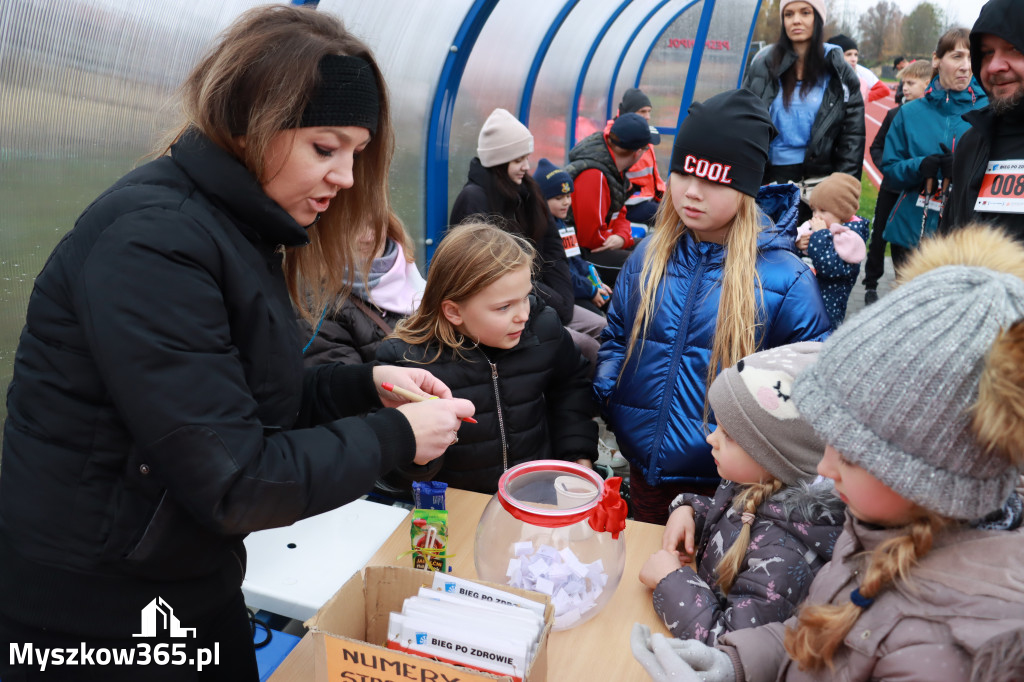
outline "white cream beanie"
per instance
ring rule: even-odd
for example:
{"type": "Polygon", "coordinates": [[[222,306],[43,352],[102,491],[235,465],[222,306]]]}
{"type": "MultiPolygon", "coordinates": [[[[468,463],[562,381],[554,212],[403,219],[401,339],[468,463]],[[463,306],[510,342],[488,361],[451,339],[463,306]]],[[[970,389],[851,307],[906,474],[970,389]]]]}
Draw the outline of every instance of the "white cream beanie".
{"type": "Polygon", "coordinates": [[[477,157],[485,168],[493,167],[532,153],[534,148],[534,139],[529,130],[508,111],[498,107],[489,116],[482,127],[478,140],[477,157]]]}

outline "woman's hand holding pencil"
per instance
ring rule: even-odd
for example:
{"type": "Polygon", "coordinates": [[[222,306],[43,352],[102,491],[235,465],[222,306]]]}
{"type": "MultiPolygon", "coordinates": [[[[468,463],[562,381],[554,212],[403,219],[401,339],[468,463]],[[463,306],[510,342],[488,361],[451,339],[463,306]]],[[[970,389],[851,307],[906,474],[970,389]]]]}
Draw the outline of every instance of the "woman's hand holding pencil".
{"type": "Polygon", "coordinates": [[[458,430],[462,422],[476,423],[472,418],[475,408],[469,401],[452,397],[450,389],[442,382],[424,369],[380,365],[373,368],[373,379],[384,406],[398,408],[409,422],[416,439],[416,454],[413,462],[421,465],[429,462],[444,453],[447,448],[458,440],[458,430]]]}

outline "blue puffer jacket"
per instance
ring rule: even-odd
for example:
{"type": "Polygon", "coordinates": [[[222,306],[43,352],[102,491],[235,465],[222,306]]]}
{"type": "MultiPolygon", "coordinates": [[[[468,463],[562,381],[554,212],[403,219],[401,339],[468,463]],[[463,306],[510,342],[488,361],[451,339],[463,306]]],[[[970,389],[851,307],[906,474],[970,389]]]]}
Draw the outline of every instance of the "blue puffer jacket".
{"type": "MultiPolygon", "coordinates": [[[[924,180],[918,168],[927,155],[942,153],[942,146],[953,151],[955,143],[971,126],[960,117],[964,113],[987,105],[988,100],[975,78],[965,91],[956,92],[944,90],[936,76],[923,97],[902,106],[893,121],[885,140],[882,169],[887,184],[901,193],[885,225],[884,238],[888,241],[909,248],[916,246],[922,235],[923,208],[916,205],[924,180]]],[[[935,232],[938,225],[939,211],[930,209],[924,232],[925,237],[935,232]]]]}
{"type": "MultiPolygon", "coordinates": [[[[715,484],[719,481],[706,439],[703,421],[706,380],[718,310],[725,251],[722,245],[696,241],[688,234],[683,236],[668,264],[666,274],[657,291],[658,306],[641,353],[639,342],[619,382],[618,378],[635,317],[639,276],[650,240],[644,240],[629,259],[617,279],[594,380],[595,396],[624,456],[643,473],[648,484],[674,483],[715,484]]],[[[762,326],[760,349],[801,341],[824,340],[831,326],[813,273],[793,252],[799,191],[793,185],[763,186],[756,199],[769,218],[758,238],[759,255],[756,267],[762,284],[764,302],[759,321],[762,326]]]]}

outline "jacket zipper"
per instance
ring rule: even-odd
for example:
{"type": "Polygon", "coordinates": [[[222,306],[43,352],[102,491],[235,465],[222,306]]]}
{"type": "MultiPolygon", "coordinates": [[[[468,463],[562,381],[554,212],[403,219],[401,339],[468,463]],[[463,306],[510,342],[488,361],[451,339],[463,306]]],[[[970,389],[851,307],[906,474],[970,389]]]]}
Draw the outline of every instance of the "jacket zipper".
{"type": "Polygon", "coordinates": [[[494,392],[496,404],[496,412],[498,417],[500,436],[501,436],[503,467],[503,471],[508,470],[507,451],[507,443],[503,420],[503,415],[500,402],[500,397],[498,387],[498,373],[496,364],[492,362],[484,356],[491,368],[491,376],[494,392]]]}
{"type": "Polygon", "coordinates": [[[652,456],[648,470],[652,472],[656,465],[658,456],[657,447],[662,441],[667,424],[669,408],[671,404],[671,398],[679,368],[681,350],[687,335],[695,297],[705,271],[707,257],[705,253],[701,252],[700,259],[696,268],[689,288],[687,301],[681,319],[681,324],[676,337],[673,349],[673,354],[668,377],[664,385],[665,389],[662,399],[662,403],[654,441],[655,449],[652,450],[652,456]]]}

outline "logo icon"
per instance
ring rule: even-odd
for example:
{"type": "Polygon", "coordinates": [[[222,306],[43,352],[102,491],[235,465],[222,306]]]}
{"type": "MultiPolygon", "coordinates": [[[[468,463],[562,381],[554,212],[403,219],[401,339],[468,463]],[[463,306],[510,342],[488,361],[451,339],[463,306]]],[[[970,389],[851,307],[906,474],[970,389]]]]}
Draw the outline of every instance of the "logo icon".
{"type": "Polygon", "coordinates": [[[416,644],[421,645],[426,644],[428,640],[428,636],[427,633],[419,633],[419,632],[415,634],[416,644]]]}
{"type": "Polygon", "coordinates": [[[454,582],[445,582],[444,585],[444,591],[448,593],[452,593],[456,592],[456,586],[454,582]]]}
{"type": "Polygon", "coordinates": [[[161,634],[166,634],[172,637],[196,637],[196,628],[182,628],[178,618],[174,616],[173,609],[161,597],[157,597],[141,610],[141,632],[132,637],[155,637],[161,634]]]}

